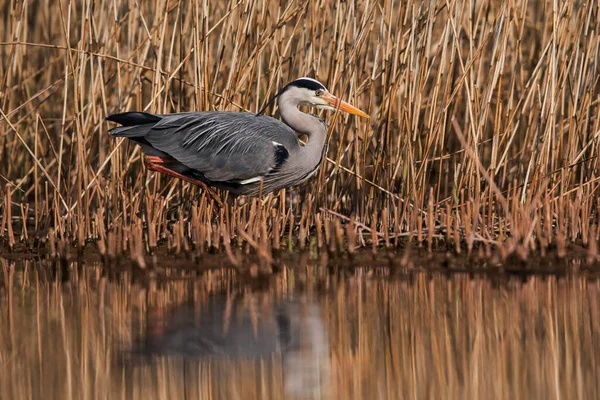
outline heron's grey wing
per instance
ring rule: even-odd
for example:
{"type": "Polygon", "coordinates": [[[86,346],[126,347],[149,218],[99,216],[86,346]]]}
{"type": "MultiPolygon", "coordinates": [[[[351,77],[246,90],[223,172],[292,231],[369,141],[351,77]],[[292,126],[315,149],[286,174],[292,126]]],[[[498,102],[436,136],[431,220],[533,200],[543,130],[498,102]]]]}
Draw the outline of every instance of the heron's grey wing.
{"type": "Polygon", "coordinates": [[[213,181],[246,183],[257,180],[279,167],[288,158],[290,146],[298,143],[294,131],[286,125],[273,118],[240,112],[199,112],[161,115],[161,118],[144,137],[153,147],[168,154],[182,164],[203,174],[206,179],[213,181]]]}

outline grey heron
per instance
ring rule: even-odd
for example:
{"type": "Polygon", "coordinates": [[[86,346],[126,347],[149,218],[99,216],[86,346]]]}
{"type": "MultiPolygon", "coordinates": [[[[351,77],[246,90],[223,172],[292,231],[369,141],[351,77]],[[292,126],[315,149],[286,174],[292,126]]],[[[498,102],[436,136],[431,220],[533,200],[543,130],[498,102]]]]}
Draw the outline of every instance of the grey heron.
{"type": "Polygon", "coordinates": [[[327,128],[323,120],[314,115],[299,111],[298,106],[308,106],[328,110],[339,110],[363,117],[369,117],[366,113],[334,96],[319,82],[311,78],[303,77],[289,83],[271,99],[259,113],[222,111],[188,112],[169,114],[151,114],[143,112],[128,112],[110,115],[106,119],[122,125],[109,131],[111,136],[128,138],[140,145],[144,154],[144,163],[149,170],[170,175],[201,186],[212,193],[207,186],[225,189],[235,195],[252,195],[265,194],[302,183],[315,173],[321,162],[327,135],[327,128]],[[262,114],[277,98],[282,121],[262,114]],[[305,134],[308,138],[307,144],[302,145],[297,134],[305,134]]]}

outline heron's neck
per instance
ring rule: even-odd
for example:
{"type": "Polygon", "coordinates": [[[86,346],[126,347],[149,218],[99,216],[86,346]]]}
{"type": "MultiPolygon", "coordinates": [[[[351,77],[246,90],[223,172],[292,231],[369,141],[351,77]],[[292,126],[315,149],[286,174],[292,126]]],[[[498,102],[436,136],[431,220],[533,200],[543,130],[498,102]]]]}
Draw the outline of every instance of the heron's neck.
{"type": "Polygon", "coordinates": [[[285,92],[279,99],[279,108],[282,119],[285,123],[297,132],[308,135],[308,142],[302,148],[302,152],[306,158],[307,164],[316,165],[321,159],[323,148],[325,144],[327,135],[327,129],[320,119],[312,115],[303,112],[298,109],[298,102],[287,96],[285,92]]]}

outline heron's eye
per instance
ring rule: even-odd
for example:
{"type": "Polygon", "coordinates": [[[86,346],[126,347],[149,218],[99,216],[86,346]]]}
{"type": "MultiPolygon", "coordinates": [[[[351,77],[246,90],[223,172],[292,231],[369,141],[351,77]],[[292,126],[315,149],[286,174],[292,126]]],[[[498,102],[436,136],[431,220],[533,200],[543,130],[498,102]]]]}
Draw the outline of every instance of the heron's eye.
{"type": "Polygon", "coordinates": [[[320,89],[317,89],[315,93],[317,97],[320,97],[324,95],[324,90],[320,89]]]}

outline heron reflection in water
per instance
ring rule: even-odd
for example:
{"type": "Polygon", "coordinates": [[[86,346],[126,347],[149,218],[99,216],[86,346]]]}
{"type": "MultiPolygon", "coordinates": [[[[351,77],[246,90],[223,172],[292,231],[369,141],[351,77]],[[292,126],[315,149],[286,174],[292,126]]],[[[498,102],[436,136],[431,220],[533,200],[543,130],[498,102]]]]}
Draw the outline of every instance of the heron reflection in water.
{"type": "Polygon", "coordinates": [[[159,357],[173,357],[199,361],[216,360],[234,363],[252,359],[270,360],[280,355],[283,374],[285,393],[301,397],[310,397],[322,395],[327,392],[329,369],[329,339],[321,317],[320,307],[315,303],[297,300],[283,300],[266,304],[256,301],[251,295],[250,299],[216,297],[203,304],[199,312],[193,305],[180,307],[165,315],[149,316],[147,328],[138,353],[152,358],[159,357]]]}

